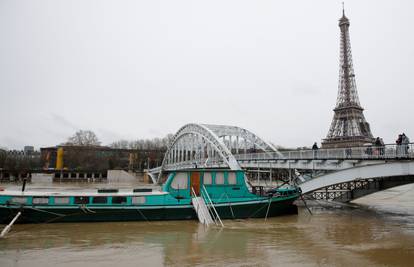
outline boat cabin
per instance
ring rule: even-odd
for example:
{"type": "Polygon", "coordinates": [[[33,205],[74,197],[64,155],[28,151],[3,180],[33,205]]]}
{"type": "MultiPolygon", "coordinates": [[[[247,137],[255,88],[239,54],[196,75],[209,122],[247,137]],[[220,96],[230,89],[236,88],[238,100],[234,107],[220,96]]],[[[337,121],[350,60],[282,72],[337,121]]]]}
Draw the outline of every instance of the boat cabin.
{"type": "MultiPolygon", "coordinates": [[[[162,186],[161,191],[150,188],[142,188],[125,190],[115,189],[99,189],[95,191],[72,191],[44,192],[27,190],[23,192],[18,190],[11,191],[7,190],[0,192],[0,205],[13,206],[86,206],[90,207],[119,206],[165,205],[190,204],[192,196],[199,196],[212,199],[214,203],[223,202],[237,202],[249,199],[251,200],[266,196],[263,190],[257,190],[258,187],[250,188],[247,182],[243,171],[199,169],[197,170],[183,170],[170,173],[166,181],[162,186]]],[[[297,193],[296,189],[286,189],[278,188],[272,194],[279,196],[286,197],[297,193]]]]}
{"type": "Polygon", "coordinates": [[[189,171],[180,171],[171,173],[168,177],[162,188],[162,191],[169,192],[174,197],[178,199],[188,199],[192,196],[201,196],[203,192],[207,192],[210,198],[230,198],[245,197],[251,194],[247,186],[244,173],[243,171],[217,170],[193,170],[189,171]]]}

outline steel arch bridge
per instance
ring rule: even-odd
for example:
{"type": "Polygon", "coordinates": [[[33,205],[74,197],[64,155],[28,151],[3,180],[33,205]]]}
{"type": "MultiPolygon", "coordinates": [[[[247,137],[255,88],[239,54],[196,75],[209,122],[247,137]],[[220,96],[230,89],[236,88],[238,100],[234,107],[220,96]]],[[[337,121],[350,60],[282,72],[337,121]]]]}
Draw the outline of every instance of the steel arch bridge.
{"type": "Polygon", "coordinates": [[[235,156],[240,153],[255,152],[274,153],[281,155],[279,151],[270,143],[265,141],[247,129],[235,126],[190,123],[181,127],[173,137],[169,146],[166,152],[161,166],[151,170],[152,175],[158,173],[158,178],[152,177],[153,180],[159,181],[163,171],[168,170],[174,170],[187,168],[202,167],[206,168],[211,167],[221,167],[239,171],[241,167],[235,156]]]}
{"type": "Polygon", "coordinates": [[[256,176],[259,186],[262,174],[272,182],[272,170],[278,170],[278,181],[296,183],[301,187],[304,194],[315,199],[332,200],[346,202],[366,195],[393,187],[414,182],[414,143],[403,145],[390,144],[379,147],[366,146],[345,148],[311,150],[307,149],[284,151],[280,152],[271,144],[265,141],[250,131],[236,126],[189,123],[181,127],[173,137],[163,159],[161,166],[147,171],[154,183],[160,183],[163,172],[175,171],[182,169],[205,168],[222,168],[236,170],[243,169],[252,176],[256,176]]]}
{"type": "Polygon", "coordinates": [[[300,184],[303,194],[307,194],[312,198],[318,200],[332,200],[340,202],[346,202],[374,193],[394,187],[414,183],[414,161],[404,160],[406,161],[397,161],[371,165],[359,166],[325,174],[306,181],[300,184]]]}

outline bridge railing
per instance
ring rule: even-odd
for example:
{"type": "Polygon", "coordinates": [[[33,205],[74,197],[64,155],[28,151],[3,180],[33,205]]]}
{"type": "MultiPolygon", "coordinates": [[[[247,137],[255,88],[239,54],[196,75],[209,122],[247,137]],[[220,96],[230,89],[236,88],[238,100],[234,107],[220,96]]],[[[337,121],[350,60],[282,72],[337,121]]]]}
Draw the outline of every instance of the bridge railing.
{"type": "Polygon", "coordinates": [[[282,151],[280,153],[272,152],[259,153],[241,154],[234,155],[236,159],[240,161],[259,160],[313,160],[317,159],[326,160],[330,159],[335,160],[353,159],[358,160],[399,159],[409,158],[414,160],[414,143],[413,143],[403,145],[389,144],[382,146],[374,146],[376,145],[357,147],[343,148],[321,149],[311,150],[313,149],[304,150],[282,151]]]}
{"type": "Polygon", "coordinates": [[[226,163],[222,160],[218,159],[214,159],[208,160],[204,158],[200,158],[202,159],[196,159],[190,160],[174,163],[166,164],[165,169],[168,170],[190,169],[193,168],[219,168],[224,167],[224,168],[228,167],[226,163]]]}
{"type": "MultiPolygon", "coordinates": [[[[234,154],[237,161],[255,161],[278,160],[385,160],[414,159],[414,143],[410,143],[403,145],[389,144],[382,146],[378,146],[372,145],[368,146],[344,148],[320,149],[314,150],[310,149],[275,152],[254,153],[244,154],[234,154]]],[[[198,168],[215,168],[228,167],[226,163],[220,158],[200,158],[174,163],[165,164],[164,170],[174,170],[198,168]]]]}

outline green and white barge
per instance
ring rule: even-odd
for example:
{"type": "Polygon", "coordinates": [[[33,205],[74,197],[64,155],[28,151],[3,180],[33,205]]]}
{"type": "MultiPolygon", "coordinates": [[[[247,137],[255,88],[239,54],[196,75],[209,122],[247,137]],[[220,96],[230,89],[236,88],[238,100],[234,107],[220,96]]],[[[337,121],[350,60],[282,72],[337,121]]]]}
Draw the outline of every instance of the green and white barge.
{"type": "Polygon", "coordinates": [[[196,198],[204,200],[209,209],[213,207],[221,219],[238,219],[271,217],[286,214],[297,213],[297,208],[294,202],[301,194],[300,189],[292,186],[278,188],[265,192],[260,188],[250,186],[243,171],[196,169],[171,172],[160,189],[156,191],[152,189],[144,188],[131,189],[127,191],[115,189],[103,189],[92,191],[56,191],[6,190],[0,191],[0,224],[7,224],[20,212],[16,223],[45,223],[68,222],[93,222],[126,221],[182,220],[196,220],[198,214],[195,209],[194,200],[196,198]]]}

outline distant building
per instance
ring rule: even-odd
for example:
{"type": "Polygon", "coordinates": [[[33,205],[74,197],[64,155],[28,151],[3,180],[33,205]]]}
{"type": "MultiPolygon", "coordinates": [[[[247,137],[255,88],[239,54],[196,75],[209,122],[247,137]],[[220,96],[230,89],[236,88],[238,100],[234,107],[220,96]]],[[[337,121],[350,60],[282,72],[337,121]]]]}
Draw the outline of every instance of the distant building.
{"type": "Polygon", "coordinates": [[[140,171],[149,167],[150,168],[160,165],[166,150],[148,150],[126,149],[117,149],[105,146],[85,146],[63,145],[58,146],[41,148],[41,160],[43,168],[44,169],[82,170],[83,171],[87,170],[102,171],[110,169],[118,169],[140,171]]]}
{"type": "Polygon", "coordinates": [[[25,172],[29,170],[40,169],[40,152],[28,149],[26,153],[24,150],[8,150],[0,149],[0,169],[4,170],[15,171],[21,171],[25,172]]]}

